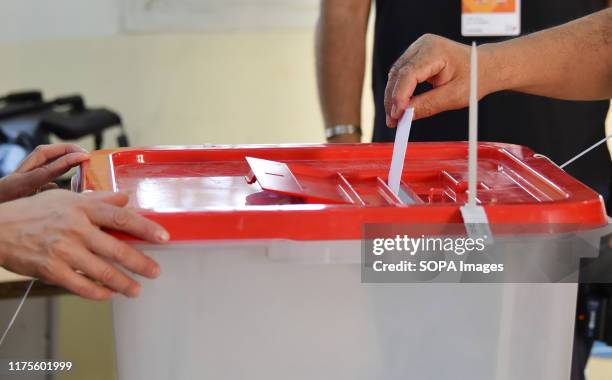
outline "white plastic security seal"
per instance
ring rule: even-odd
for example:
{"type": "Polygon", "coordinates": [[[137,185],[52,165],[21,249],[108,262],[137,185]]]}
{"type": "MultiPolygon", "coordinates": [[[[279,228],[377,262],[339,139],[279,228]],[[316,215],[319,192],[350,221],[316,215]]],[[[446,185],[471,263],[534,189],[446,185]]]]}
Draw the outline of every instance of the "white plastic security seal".
{"type": "Polygon", "coordinates": [[[414,108],[410,107],[404,113],[398,124],[396,134],[393,151],[391,164],[388,177],[388,184],[390,188],[398,197],[400,193],[400,186],[409,136],[414,113],[414,108]]]}
{"type": "Polygon", "coordinates": [[[472,238],[483,238],[487,241],[492,242],[492,235],[487,216],[484,208],[476,203],[477,185],[478,123],[477,72],[478,74],[477,57],[477,49],[475,41],[471,49],[470,74],[469,115],[469,131],[468,154],[468,202],[460,208],[468,236],[472,238]]]}

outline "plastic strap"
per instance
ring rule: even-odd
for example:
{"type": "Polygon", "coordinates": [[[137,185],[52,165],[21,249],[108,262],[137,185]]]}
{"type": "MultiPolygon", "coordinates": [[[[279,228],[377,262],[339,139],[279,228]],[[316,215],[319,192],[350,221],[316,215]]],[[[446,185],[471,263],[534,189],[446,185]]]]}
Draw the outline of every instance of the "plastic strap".
{"type": "Polygon", "coordinates": [[[32,279],[29,284],[23,296],[12,317],[4,331],[1,338],[0,339],[0,347],[1,347],[7,335],[15,321],[33,285],[36,280],[37,279],[32,279]]]}

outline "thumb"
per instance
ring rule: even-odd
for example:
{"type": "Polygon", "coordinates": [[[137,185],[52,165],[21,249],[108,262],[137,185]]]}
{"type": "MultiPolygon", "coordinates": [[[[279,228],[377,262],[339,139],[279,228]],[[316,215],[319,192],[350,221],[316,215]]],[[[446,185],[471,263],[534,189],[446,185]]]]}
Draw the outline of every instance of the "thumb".
{"type": "Polygon", "coordinates": [[[23,186],[30,191],[32,191],[50,182],[59,177],[75,166],[88,159],[89,157],[86,153],[80,152],[69,153],[54,161],[44,165],[35,167],[30,170],[18,172],[23,182],[23,186]]]}
{"type": "Polygon", "coordinates": [[[414,119],[420,119],[429,117],[445,111],[453,110],[465,107],[465,105],[453,100],[459,98],[453,88],[454,86],[447,85],[435,88],[431,90],[418,95],[411,98],[410,103],[410,107],[413,107],[415,111],[414,119]]]}
{"type": "Polygon", "coordinates": [[[102,202],[119,207],[123,207],[128,204],[129,198],[127,195],[123,193],[102,191],[94,191],[90,192],[83,193],[83,196],[89,200],[102,202]]]}

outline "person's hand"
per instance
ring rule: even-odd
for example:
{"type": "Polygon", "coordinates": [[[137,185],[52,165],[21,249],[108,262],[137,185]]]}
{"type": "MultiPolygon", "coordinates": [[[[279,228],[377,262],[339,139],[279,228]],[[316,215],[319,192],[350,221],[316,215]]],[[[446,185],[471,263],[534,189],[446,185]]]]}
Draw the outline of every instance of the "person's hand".
{"type": "Polygon", "coordinates": [[[31,195],[37,192],[57,188],[56,184],[51,182],[75,166],[89,158],[87,151],[74,144],[61,143],[63,144],[39,145],[33,152],[25,158],[18,168],[14,172],[0,179],[0,202],[4,202],[31,195]]]}
{"type": "Polygon", "coordinates": [[[121,266],[133,273],[153,279],[159,275],[160,269],[157,263],[132,246],[115,238],[100,229],[101,227],[126,233],[151,243],[162,243],[169,240],[168,232],[160,226],[131,210],[124,207],[129,199],[124,194],[97,192],[78,194],[63,190],[51,190],[34,196],[0,204],[0,265],[14,272],[33,277],[61,286],[82,297],[97,300],[107,299],[117,292],[133,298],[139,294],[141,285],[117,267],[121,266]]]}
{"type": "MultiPolygon", "coordinates": [[[[428,117],[444,111],[462,108],[468,105],[470,72],[470,47],[442,37],[426,34],[413,43],[394,64],[389,73],[384,102],[386,114],[386,123],[388,127],[394,128],[405,111],[409,106],[415,109],[415,119],[428,117]],[[428,82],[433,86],[431,90],[413,97],[417,85],[424,82],[428,82]]],[[[479,49],[479,69],[483,68],[489,59],[486,49],[479,49]]],[[[487,93],[485,82],[479,81],[479,99],[487,93]]]]}

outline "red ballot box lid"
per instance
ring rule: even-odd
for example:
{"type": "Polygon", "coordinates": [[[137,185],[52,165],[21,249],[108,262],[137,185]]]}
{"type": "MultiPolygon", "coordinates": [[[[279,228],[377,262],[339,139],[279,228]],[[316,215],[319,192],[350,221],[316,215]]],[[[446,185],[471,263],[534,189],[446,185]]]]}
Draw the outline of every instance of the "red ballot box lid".
{"type": "MultiPolygon", "coordinates": [[[[399,197],[386,185],[393,144],[282,145],[278,146],[203,146],[104,150],[92,152],[90,160],[80,167],[79,185],[80,191],[95,190],[126,192],[130,198],[130,206],[141,209],[141,213],[167,227],[174,240],[251,239],[332,240],[361,239],[364,224],[463,223],[459,208],[467,202],[467,169],[468,145],[464,142],[411,143],[408,147],[399,197]]],[[[597,226],[608,223],[603,202],[598,194],[569,175],[548,159],[522,146],[496,143],[479,143],[477,202],[484,207],[490,224],[563,224],[597,226]]]]}

